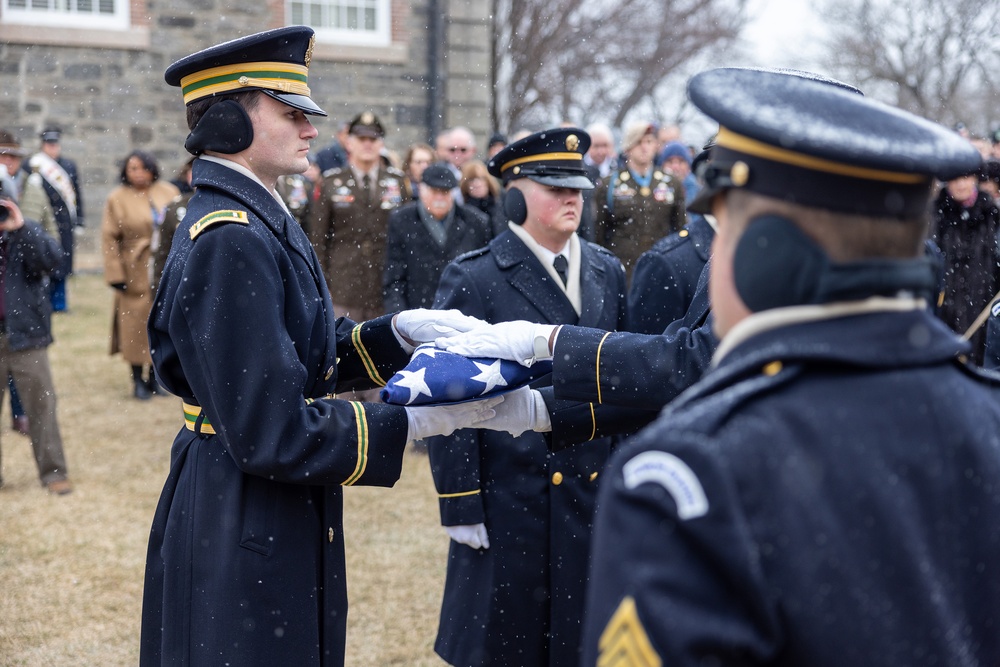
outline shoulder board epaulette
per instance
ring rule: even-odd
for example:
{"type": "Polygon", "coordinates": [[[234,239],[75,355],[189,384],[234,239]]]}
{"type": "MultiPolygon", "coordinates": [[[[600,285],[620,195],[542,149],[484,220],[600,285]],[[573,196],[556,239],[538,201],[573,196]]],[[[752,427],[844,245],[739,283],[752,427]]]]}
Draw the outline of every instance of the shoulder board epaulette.
{"type": "Polygon", "coordinates": [[[615,259],[616,261],[618,258],[612,251],[605,247],[596,243],[580,238],[580,242],[585,244],[591,249],[598,253],[615,259]]]}
{"type": "Polygon", "coordinates": [[[457,257],[452,261],[459,262],[464,261],[487,254],[489,251],[489,245],[477,249],[465,252],[457,257]]]}
{"type": "Polygon", "coordinates": [[[193,240],[206,229],[217,224],[233,222],[246,225],[249,223],[246,211],[236,210],[220,210],[209,214],[203,217],[191,226],[189,234],[192,240],[193,240]]]}
{"type": "Polygon", "coordinates": [[[344,169],[339,167],[335,167],[326,170],[321,174],[324,179],[334,175],[342,173],[344,169]]]}
{"type": "Polygon", "coordinates": [[[648,252],[661,253],[665,253],[675,249],[691,241],[690,231],[686,229],[682,229],[658,240],[653,245],[648,252]]]}
{"type": "Polygon", "coordinates": [[[405,176],[404,172],[392,166],[386,167],[386,172],[391,175],[400,178],[406,177],[405,176]]]}

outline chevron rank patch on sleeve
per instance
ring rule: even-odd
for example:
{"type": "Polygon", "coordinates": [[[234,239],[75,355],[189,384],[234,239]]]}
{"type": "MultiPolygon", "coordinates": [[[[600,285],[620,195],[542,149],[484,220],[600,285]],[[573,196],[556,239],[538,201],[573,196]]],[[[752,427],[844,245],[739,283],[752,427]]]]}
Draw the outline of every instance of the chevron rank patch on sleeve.
{"type": "Polygon", "coordinates": [[[202,231],[217,224],[223,223],[234,222],[245,225],[249,224],[247,213],[241,210],[219,210],[205,216],[195,223],[190,229],[190,236],[193,241],[202,231]]]}
{"type": "Polygon", "coordinates": [[[652,645],[638,615],[634,598],[628,596],[623,599],[601,635],[598,646],[600,651],[597,662],[597,667],[661,667],[662,663],[661,659],[652,645]]]}

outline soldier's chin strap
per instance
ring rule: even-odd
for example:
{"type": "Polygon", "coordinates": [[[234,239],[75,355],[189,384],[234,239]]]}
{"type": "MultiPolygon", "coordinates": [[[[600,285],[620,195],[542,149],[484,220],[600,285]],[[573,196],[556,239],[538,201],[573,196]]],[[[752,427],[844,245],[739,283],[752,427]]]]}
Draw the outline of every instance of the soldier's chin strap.
{"type": "Polygon", "coordinates": [[[252,143],[254,134],[251,120],[245,109],[236,100],[225,100],[210,107],[205,113],[188,136],[184,146],[186,150],[194,155],[199,155],[207,151],[213,151],[225,154],[236,154],[248,148],[252,143]]]}
{"type": "Polygon", "coordinates": [[[781,307],[858,300],[874,296],[895,296],[903,292],[933,301],[937,288],[937,274],[934,261],[925,257],[905,260],[875,259],[843,263],[832,263],[824,251],[788,219],[773,215],[763,215],[751,221],[737,245],[733,261],[734,282],[740,297],[751,311],[756,312],[781,307]]]}

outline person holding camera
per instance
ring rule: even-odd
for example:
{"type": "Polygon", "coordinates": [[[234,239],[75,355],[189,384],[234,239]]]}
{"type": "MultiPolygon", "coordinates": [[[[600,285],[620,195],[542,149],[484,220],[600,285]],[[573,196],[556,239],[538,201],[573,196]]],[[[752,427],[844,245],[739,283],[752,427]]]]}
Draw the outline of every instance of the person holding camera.
{"type": "MultiPolygon", "coordinates": [[[[51,493],[64,496],[73,490],[69,480],[60,431],[56,415],[56,397],[47,351],[53,340],[51,332],[51,303],[49,297],[49,277],[62,263],[62,251],[58,242],[34,222],[25,220],[14,199],[16,193],[5,188],[0,199],[0,341],[0,377],[13,377],[29,420],[29,434],[41,483],[51,493]]],[[[0,382],[0,399],[7,383],[0,382]]]]}

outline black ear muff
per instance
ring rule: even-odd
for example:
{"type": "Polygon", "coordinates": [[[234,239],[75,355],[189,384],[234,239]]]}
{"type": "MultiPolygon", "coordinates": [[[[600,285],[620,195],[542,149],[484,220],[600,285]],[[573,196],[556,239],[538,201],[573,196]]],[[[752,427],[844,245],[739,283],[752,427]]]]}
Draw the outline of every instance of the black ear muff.
{"type": "Polygon", "coordinates": [[[197,156],[209,150],[225,154],[236,154],[249,147],[253,140],[253,129],[251,119],[243,107],[234,100],[226,100],[209,107],[185,141],[185,149],[197,156]]]}
{"type": "Polygon", "coordinates": [[[825,252],[788,219],[774,215],[765,215],[751,220],[737,244],[733,261],[733,274],[736,290],[752,313],[787,306],[817,303],[822,276],[830,263],[825,252]]]}
{"type": "Polygon", "coordinates": [[[527,216],[527,208],[526,201],[522,192],[520,189],[511,187],[507,190],[504,196],[503,206],[507,219],[515,224],[520,225],[524,223],[527,216]]]}

